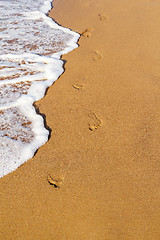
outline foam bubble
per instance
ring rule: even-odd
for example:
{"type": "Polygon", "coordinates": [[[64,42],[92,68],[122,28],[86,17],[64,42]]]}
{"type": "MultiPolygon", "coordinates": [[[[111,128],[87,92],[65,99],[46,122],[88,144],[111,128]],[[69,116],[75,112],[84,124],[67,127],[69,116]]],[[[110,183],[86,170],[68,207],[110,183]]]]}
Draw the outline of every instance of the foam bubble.
{"type": "Polygon", "coordinates": [[[52,19],[45,15],[51,8],[51,4],[52,0],[38,0],[34,1],[30,0],[16,0],[12,1],[8,0],[0,0],[1,25],[0,44],[0,177],[5,175],[16,169],[22,164],[33,156],[36,150],[48,141],[48,132],[44,127],[43,117],[37,115],[33,105],[34,102],[44,97],[46,88],[53,84],[63,72],[63,63],[60,59],[61,55],[70,51],[77,47],[77,43],[79,35],[69,29],[62,27],[55,23],[52,19]]]}

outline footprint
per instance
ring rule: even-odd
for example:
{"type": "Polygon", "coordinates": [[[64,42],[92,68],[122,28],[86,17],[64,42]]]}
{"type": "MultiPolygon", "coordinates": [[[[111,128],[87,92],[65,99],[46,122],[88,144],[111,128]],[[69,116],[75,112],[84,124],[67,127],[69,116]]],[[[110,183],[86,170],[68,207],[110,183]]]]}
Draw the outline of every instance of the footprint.
{"type": "Polygon", "coordinates": [[[73,88],[75,88],[77,90],[81,90],[83,87],[83,85],[75,84],[71,86],[73,86],[73,88]]]}
{"type": "Polygon", "coordinates": [[[102,122],[97,116],[94,112],[88,115],[90,119],[89,126],[89,130],[92,131],[97,129],[101,127],[102,126],[102,122]]]}
{"type": "Polygon", "coordinates": [[[101,59],[103,57],[102,53],[101,55],[98,51],[95,51],[95,55],[93,59],[96,61],[101,59]]]}
{"type": "Polygon", "coordinates": [[[104,14],[99,13],[98,15],[99,19],[99,20],[104,21],[107,19],[106,15],[104,14]]]}
{"type": "Polygon", "coordinates": [[[64,179],[65,178],[61,176],[59,177],[55,177],[53,178],[50,174],[47,178],[47,180],[49,184],[54,186],[56,188],[60,188],[64,179]]]}
{"type": "Polygon", "coordinates": [[[91,35],[92,29],[88,29],[90,28],[86,29],[86,30],[82,32],[82,36],[89,38],[91,35]]]}

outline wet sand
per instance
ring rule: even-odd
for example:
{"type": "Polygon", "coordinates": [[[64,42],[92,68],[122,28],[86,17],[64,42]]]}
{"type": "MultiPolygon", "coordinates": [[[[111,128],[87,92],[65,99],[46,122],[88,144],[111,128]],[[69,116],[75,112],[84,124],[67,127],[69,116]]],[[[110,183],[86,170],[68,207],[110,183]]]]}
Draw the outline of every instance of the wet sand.
{"type": "Polygon", "coordinates": [[[82,240],[159,240],[160,236],[160,131],[160,70],[159,66],[160,52],[160,33],[159,29],[160,21],[160,2],[155,0],[122,0],[118,1],[108,0],[60,0],[55,0],[54,9],[50,14],[57,22],[78,32],[82,33],[79,43],[81,47],[62,57],[66,60],[65,67],[65,72],[54,85],[50,87],[45,98],[37,103],[40,111],[46,115],[47,125],[52,129],[50,141],[39,149],[35,157],[10,174],[0,179],[1,198],[0,202],[1,214],[1,234],[0,239],[25,239],[82,240]]]}

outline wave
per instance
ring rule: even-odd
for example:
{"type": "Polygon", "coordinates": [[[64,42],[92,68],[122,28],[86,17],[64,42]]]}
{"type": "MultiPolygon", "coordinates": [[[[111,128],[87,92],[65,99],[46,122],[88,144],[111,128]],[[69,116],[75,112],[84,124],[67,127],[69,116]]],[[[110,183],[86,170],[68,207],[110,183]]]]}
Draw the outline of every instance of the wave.
{"type": "Polygon", "coordinates": [[[52,8],[51,0],[43,1],[45,0],[4,0],[0,0],[0,20],[1,24],[0,45],[0,178],[18,168],[22,164],[33,157],[36,150],[48,141],[49,132],[44,126],[44,122],[42,117],[36,113],[33,103],[38,100],[44,97],[47,88],[53,84],[63,72],[63,61],[60,59],[62,54],[65,54],[78,47],[77,42],[80,36],[79,34],[67,28],[60,26],[45,14],[52,8]]]}

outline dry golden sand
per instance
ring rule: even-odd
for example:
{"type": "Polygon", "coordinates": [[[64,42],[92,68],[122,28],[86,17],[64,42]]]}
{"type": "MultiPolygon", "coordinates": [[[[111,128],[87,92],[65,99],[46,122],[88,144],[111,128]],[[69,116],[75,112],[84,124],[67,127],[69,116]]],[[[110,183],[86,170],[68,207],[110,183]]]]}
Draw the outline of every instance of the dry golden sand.
{"type": "Polygon", "coordinates": [[[56,0],[54,4],[55,10],[50,13],[59,23],[83,34],[79,42],[80,48],[62,57],[67,60],[65,74],[49,89],[45,98],[38,103],[41,112],[47,116],[47,123],[53,131],[48,143],[40,148],[36,156],[17,170],[1,179],[1,227],[2,233],[0,239],[55,240],[160,240],[160,234],[160,39],[160,0],[56,0]]]}

